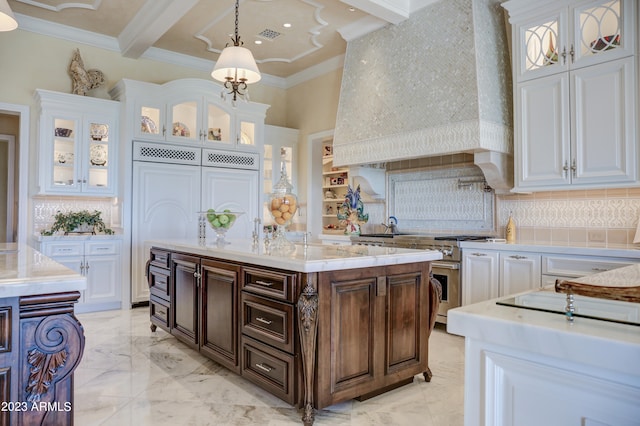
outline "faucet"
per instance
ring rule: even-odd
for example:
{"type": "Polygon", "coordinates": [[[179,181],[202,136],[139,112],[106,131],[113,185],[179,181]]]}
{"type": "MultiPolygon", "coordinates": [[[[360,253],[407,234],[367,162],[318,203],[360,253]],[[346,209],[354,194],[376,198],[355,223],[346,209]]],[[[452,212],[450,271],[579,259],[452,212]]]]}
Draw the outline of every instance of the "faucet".
{"type": "Polygon", "coordinates": [[[385,234],[389,233],[394,234],[398,234],[399,230],[397,226],[397,218],[394,216],[390,216],[388,219],[389,224],[382,223],[383,226],[385,226],[385,230],[384,232],[385,234]]]}

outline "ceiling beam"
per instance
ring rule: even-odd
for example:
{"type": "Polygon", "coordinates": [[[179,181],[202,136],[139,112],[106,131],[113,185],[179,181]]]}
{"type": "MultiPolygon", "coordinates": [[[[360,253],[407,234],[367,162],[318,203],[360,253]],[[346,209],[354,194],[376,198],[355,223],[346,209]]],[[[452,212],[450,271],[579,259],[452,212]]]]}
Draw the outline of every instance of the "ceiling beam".
{"type": "Polygon", "coordinates": [[[410,14],[430,4],[437,2],[442,0],[340,0],[344,3],[354,7],[374,17],[392,24],[397,24],[409,18],[410,14]]]}
{"type": "Polygon", "coordinates": [[[342,2],[354,7],[375,17],[393,24],[397,24],[409,18],[410,12],[410,6],[411,0],[341,0],[342,2]]]}
{"type": "Polygon", "coordinates": [[[121,54],[125,57],[136,59],[143,54],[166,32],[194,6],[198,3],[199,0],[147,0],[134,17],[123,30],[118,37],[121,54]]]}

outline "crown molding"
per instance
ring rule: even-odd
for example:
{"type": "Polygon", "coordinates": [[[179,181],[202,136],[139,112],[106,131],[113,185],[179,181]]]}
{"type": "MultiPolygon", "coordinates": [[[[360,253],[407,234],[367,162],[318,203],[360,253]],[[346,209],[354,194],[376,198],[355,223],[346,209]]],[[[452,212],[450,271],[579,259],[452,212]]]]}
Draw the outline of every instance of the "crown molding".
{"type": "Polygon", "coordinates": [[[337,29],[338,32],[345,41],[349,42],[360,37],[384,27],[389,24],[388,22],[372,16],[368,15],[363,18],[337,29]]]}
{"type": "Polygon", "coordinates": [[[19,25],[19,29],[47,36],[84,44],[100,48],[111,51],[120,52],[119,42],[116,38],[52,22],[16,13],[15,15],[19,25]]]}
{"type": "Polygon", "coordinates": [[[344,54],[337,56],[316,65],[310,67],[304,70],[294,74],[286,78],[286,86],[283,88],[287,89],[325,74],[334,70],[343,68],[345,55],[344,54]]]}

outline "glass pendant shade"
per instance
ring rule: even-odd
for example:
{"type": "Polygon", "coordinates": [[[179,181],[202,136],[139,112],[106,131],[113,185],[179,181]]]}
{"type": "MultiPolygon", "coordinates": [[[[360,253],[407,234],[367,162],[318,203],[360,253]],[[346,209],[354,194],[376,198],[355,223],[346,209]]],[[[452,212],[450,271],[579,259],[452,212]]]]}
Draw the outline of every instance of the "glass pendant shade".
{"type": "Polygon", "coordinates": [[[236,81],[244,80],[247,84],[255,83],[262,79],[256,63],[250,50],[241,46],[227,46],[221,53],[217,61],[211,74],[213,78],[219,81],[224,82],[230,79],[236,81]]]}
{"type": "Polygon", "coordinates": [[[0,31],[10,31],[15,29],[19,26],[12,11],[6,0],[0,0],[0,31]]]}

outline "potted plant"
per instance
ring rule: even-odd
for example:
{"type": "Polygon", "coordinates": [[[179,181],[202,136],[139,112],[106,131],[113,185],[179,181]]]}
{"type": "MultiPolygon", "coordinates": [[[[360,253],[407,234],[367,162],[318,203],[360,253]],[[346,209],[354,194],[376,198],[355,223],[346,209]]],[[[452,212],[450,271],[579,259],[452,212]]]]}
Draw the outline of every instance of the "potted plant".
{"type": "Polygon", "coordinates": [[[109,229],[101,218],[101,212],[97,211],[97,210],[91,213],[87,210],[82,210],[84,211],[64,213],[59,212],[54,216],[55,220],[50,230],[44,230],[40,233],[45,236],[50,236],[59,231],[64,231],[64,235],[75,232],[79,233],[88,232],[95,234],[99,232],[109,235],[115,233],[110,228],[109,229]]]}

